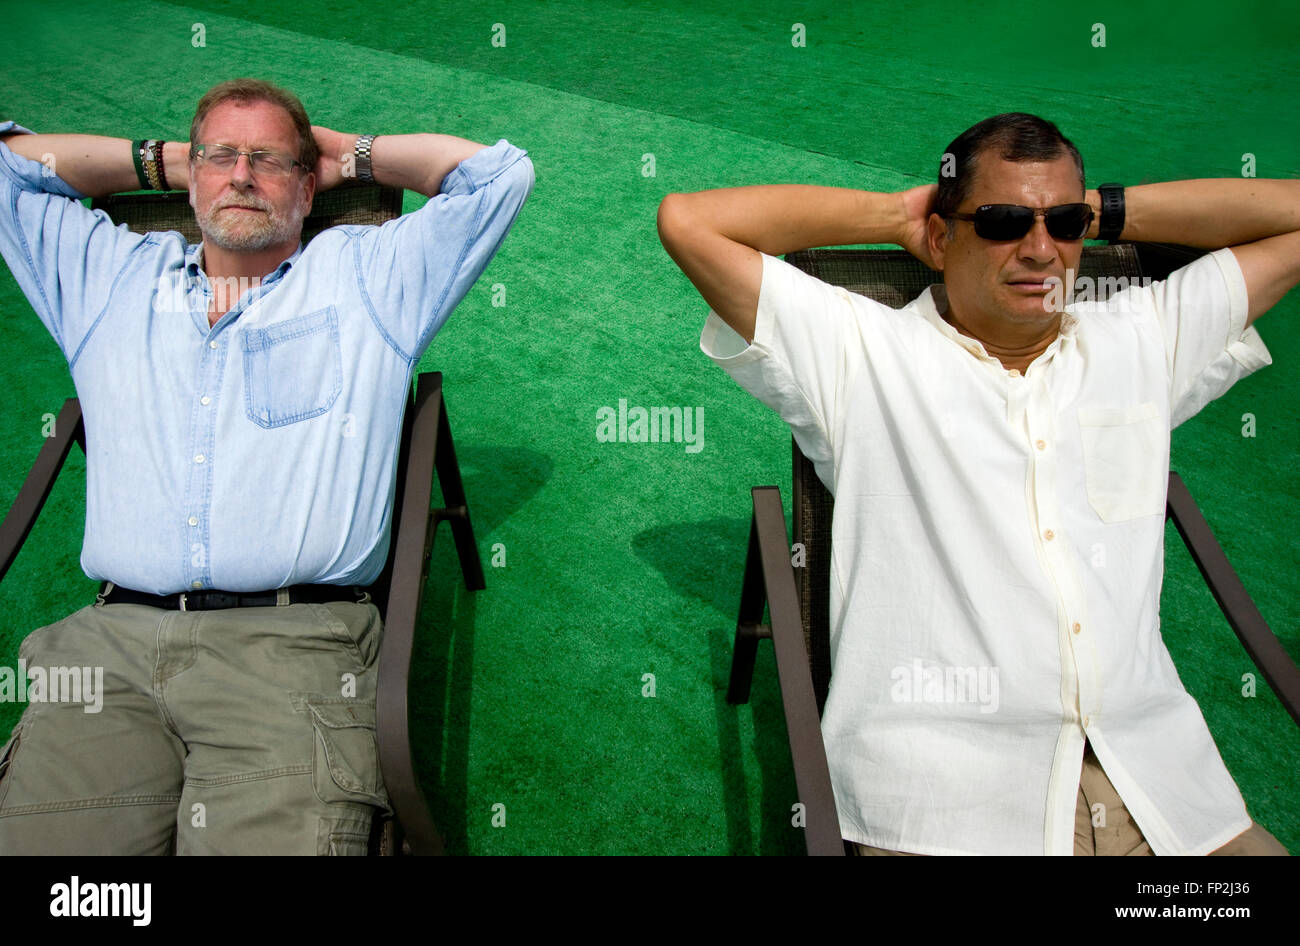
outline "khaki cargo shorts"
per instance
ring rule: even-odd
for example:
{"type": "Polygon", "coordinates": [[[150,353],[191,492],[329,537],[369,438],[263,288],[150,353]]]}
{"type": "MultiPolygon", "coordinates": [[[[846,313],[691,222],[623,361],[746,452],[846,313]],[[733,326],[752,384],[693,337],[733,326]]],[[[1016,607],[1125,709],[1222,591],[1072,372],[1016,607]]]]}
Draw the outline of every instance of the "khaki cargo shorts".
{"type": "Polygon", "coordinates": [[[32,688],[43,678],[0,756],[0,854],[365,854],[375,812],[390,810],[379,771],[375,726],[375,688],[382,621],[369,601],[184,612],[127,604],[91,605],[26,637],[19,651],[32,688]]]}

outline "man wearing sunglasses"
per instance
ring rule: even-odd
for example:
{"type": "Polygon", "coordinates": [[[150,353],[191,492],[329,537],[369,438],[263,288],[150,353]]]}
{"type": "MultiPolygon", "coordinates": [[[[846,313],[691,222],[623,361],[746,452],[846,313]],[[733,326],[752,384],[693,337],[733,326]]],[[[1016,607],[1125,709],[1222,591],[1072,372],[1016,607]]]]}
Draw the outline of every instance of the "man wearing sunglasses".
{"type": "Polygon", "coordinates": [[[84,412],[87,452],[87,518],[82,564],[88,577],[108,583],[97,603],[27,637],[20,652],[29,667],[103,667],[104,687],[93,710],[73,703],[30,702],[0,758],[0,853],[232,853],[365,854],[373,813],[388,805],[374,746],[375,681],[381,620],[364,588],[377,578],[387,556],[401,419],[412,373],[433,337],[495,254],[532,187],[532,167],[524,152],[502,139],[491,147],[444,134],[350,135],[311,125],[298,98],[264,81],[245,79],[218,84],[200,100],[188,142],[131,141],[82,135],[32,135],[6,121],[0,131],[0,252],[68,361],[84,412]],[[316,193],[352,177],[420,192],[430,198],[423,208],[378,227],[336,226],[302,245],[302,226],[316,193]],[[132,234],[82,206],[76,198],[138,189],[187,190],[204,241],[188,246],[178,233],[132,234]]]}
{"type": "Polygon", "coordinates": [[[843,836],[864,853],[1131,854],[1286,853],[1248,814],[1195,703],[1182,687],[1158,631],[1170,430],[1270,359],[1251,323],[1300,280],[1300,181],[1191,181],[1086,191],[1079,152],[1049,121],[1015,112],[986,119],[956,138],[943,157],[938,183],[892,194],[803,186],[752,187],[668,196],[659,209],[663,245],[712,308],[700,346],[743,387],[780,413],[834,497],[831,621],[832,678],[822,724],[843,836]],[[826,284],[775,258],[805,247],[897,243],[943,274],[943,282],[898,311],[826,284]],[[1162,283],[1126,288],[1103,303],[1063,304],[1088,236],[1215,248],[1162,283]]]}

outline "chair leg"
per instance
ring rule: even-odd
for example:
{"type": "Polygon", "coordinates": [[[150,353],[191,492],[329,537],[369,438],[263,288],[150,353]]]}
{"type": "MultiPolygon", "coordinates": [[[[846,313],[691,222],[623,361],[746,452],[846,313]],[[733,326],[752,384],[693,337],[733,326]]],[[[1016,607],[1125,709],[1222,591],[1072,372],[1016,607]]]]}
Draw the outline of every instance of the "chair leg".
{"type": "Polygon", "coordinates": [[[385,632],[379,656],[376,704],[376,728],[381,770],[395,816],[392,839],[392,853],[443,854],[443,843],[415,773],[409,728],[408,691],[411,658],[427,573],[433,533],[431,504],[438,437],[436,427],[442,410],[440,375],[422,375],[410,413],[410,441],[400,506],[400,518],[394,527],[390,594],[384,616],[385,632]]]}
{"type": "Polygon", "coordinates": [[[845,850],[841,836],[804,636],[780,494],[776,487],[757,487],[752,490],[753,510],[750,539],[728,699],[732,703],[747,701],[758,639],[769,636],[773,641],[779,683],[799,801],[804,805],[805,839],[809,855],[844,856],[845,850]],[[765,601],[772,617],[770,626],[760,625],[765,601]]]}
{"type": "Polygon", "coordinates": [[[1187,487],[1177,473],[1170,472],[1167,499],[1167,516],[1171,518],[1222,612],[1247,652],[1292,718],[1300,725],[1300,669],[1270,628],[1230,563],[1187,487]]]}
{"type": "Polygon", "coordinates": [[[485,578],[475,538],[460,470],[456,457],[447,411],[439,390],[440,401],[435,465],[444,500],[445,506],[435,511],[435,524],[445,519],[450,524],[467,590],[484,590],[485,578]]]}
{"type": "Polygon", "coordinates": [[[78,398],[71,398],[66,400],[55,421],[54,436],[46,439],[10,510],[0,521],[0,580],[4,577],[15,560],[51,492],[74,442],[80,444],[84,452],[84,425],[78,398]]]}
{"type": "Polygon", "coordinates": [[[771,637],[770,628],[761,624],[766,598],[766,590],[762,572],[756,515],[751,517],[751,529],[743,576],[741,598],[736,630],[727,700],[732,706],[749,702],[758,642],[762,639],[771,637]]]}
{"type": "Polygon", "coordinates": [[[372,856],[392,856],[403,852],[395,849],[396,819],[390,816],[386,816],[376,813],[372,821],[371,834],[368,853],[372,856]]]}

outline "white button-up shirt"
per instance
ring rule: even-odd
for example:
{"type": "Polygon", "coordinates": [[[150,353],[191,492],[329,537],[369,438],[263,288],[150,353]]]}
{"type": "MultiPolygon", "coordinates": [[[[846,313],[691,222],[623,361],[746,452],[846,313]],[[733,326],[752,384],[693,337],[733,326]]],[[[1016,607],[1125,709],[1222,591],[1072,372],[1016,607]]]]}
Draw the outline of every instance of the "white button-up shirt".
{"type": "Polygon", "coordinates": [[[958,333],[939,316],[943,287],[933,287],[899,311],[821,281],[765,254],[754,341],[750,346],[711,312],[700,346],[743,387],[782,415],[835,498],[830,596],[832,679],[822,724],[843,836],[858,843],[925,854],[1072,854],[1075,810],[1085,737],[1156,854],[1206,854],[1248,828],[1251,821],[1195,702],[1183,688],[1160,635],[1159,613],[1170,431],[1243,376],[1271,361],[1247,317],[1246,286],[1232,251],[1222,249],[1176,272],[1167,281],[1127,288],[1104,303],[1074,304],[1063,317],[1059,336],[1023,375],[1006,369],[976,341],[958,333]]]}

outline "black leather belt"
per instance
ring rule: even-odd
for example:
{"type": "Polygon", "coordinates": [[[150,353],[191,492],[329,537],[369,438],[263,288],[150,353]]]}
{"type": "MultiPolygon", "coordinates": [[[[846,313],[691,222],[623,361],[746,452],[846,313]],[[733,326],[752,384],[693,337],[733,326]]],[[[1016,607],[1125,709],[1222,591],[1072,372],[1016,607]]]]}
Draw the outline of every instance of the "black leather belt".
{"type": "Polygon", "coordinates": [[[340,601],[359,603],[367,600],[366,589],[356,586],[322,585],[297,585],[284,589],[259,592],[229,592],[217,590],[196,591],[167,595],[157,595],[124,588],[109,583],[99,597],[106,604],[137,604],[161,609],[187,611],[210,610],[244,607],[271,607],[283,604],[310,603],[322,603],[340,601]]]}

